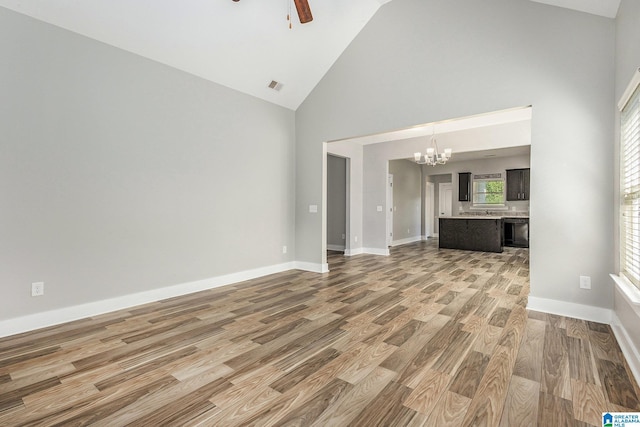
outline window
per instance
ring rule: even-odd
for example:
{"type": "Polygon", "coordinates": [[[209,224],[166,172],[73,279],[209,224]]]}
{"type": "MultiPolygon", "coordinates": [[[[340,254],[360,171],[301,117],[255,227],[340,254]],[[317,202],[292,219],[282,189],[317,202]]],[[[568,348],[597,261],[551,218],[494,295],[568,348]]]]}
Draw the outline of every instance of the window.
{"type": "Polygon", "coordinates": [[[640,70],[635,76],[620,104],[621,109],[620,156],[621,169],[620,220],[620,261],[621,273],[635,285],[640,287],[640,85],[640,70]]]}
{"type": "Polygon", "coordinates": [[[505,183],[500,174],[493,174],[489,175],[475,175],[473,183],[473,205],[488,206],[504,205],[505,198],[504,193],[505,183]]]}

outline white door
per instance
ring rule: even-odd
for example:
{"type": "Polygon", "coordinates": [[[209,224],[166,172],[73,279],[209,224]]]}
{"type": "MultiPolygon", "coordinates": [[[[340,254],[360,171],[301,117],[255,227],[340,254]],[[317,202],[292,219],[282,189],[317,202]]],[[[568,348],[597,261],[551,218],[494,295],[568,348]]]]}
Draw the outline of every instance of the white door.
{"type": "Polygon", "coordinates": [[[452,195],[452,183],[439,183],[439,217],[452,216],[452,204],[453,200],[452,195]]]}
{"type": "Polygon", "coordinates": [[[387,210],[386,214],[386,242],[387,246],[391,246],[393,239],[393,175],[389,173],[388,177],[387,194],[387,202],[386,206],[387,210]]]}
{"type": "Polygon", "coordinates": [[[425,228],[424,237],[431,237],[435,232],[434,226],[435,202],[435,190],[434,183],[426,181],[425,210],[425,228]]]}
{"type": "MultiPolygon", "coordinates": [[[[444,217],[452,215],[452,183],[439,183],[439,192],[438,217],[444,217]]],[[[439,222],[435,224],[436,230],[435,235],[439,237],[439,222]]]]}

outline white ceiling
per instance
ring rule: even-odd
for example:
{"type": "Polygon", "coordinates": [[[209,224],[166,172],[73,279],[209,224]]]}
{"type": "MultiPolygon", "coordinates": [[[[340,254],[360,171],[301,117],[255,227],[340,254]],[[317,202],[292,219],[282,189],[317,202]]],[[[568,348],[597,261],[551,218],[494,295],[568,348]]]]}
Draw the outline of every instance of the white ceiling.
{"type": "MultiPolygon", "coordinates": [[[[350,43],[381,6],[391,0],[308,0],[315,20],[301,26],[292,7],[293,29],[289,30],[286,18],[291,0],[180,0],[0,0],[1,6],[171,66],[220,84],[294,110],[299,106],[350,43]],[[273,79],[283,84],[279,92],[266,87],[273,79]]],[[[620,0],[532,0],[609,17],[615,16],[620,0]]]]}
{"type": "Polygon", "coordinates": [[[1,0],[0,5],[35,18],[188,72],[206,79],[291,109],[296,109],[320,80],[347,46],[386,0],[309,0],[314,19],[311,23],[300,25],[295,8],[292,8],[293,28],[289,29],[287,19],[289,0],[178,0],[1,0]],[[283,83],[282,89],[278,92],[266,87],[273,80],[283,83]]]}

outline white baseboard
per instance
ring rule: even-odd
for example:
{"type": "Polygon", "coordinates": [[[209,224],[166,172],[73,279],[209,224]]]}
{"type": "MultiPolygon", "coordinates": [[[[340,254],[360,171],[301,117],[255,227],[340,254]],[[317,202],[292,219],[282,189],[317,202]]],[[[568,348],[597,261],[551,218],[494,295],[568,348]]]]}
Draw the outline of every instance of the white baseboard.
{"type": "Polygon", "coordinates": [[[563,316],[576,318],[601,323],[611,324],[613,313],[612,309],[608,309],[563,301],[528,296],[528,302],[527,309],[563,316]]]}
{"type": "Polygon", "coordinates": [[[352,256],[362,254],[364,253],[363,248],[359,247],[361,248],[349,249],[345,249],[344,255],[347,256],[352,256]]]}
{"type": "Polygon", "coordinates": [[[3,337],[81,319],[157,301],[215,288],[297,268],[295,261],[271,266],[263,267],[201,280],[176,285],[122,296],[53,310],[0,321],[0,337],[3,337]]]}
{"type": "Polygon", "coordinates": [[[637,383],[640,383],[640,351],[633,343],[627,331],[624,327],[622,323],[614,312],[612,318],[611,326],[625,358],[628,363],[637,383]]]}
{"type": "Polygon", "coordinates": [[[367,248],[357,248],[353,249],[345,249],[345,256],[351,256],[363,254],[379,255],[384,256],[389,256],[390,254],[389,249],[367,248]]]}
{"type": "Polygon", "coordinates": [[[431,237],[435,238],[439,238],[439,233],[434,233],[431,237]]]}
{"type": "Polygon", "coordinates": [[[410,243],[418,242],[423,240],[423,236],[414,236],[412,237],[411,237],[394,241],[391,244],[392,247],[410,243]]]}
{"type": "Polygon", "coordinates": [[[374,248],[362,248],[363,253],[375,255],[389,256],[390,255],[389,250],[388,248],[384,249],[374,248]]]}
{"type": "Polygon", "coordinates": [[[339,245],[327,244],[327,250],[338,251],[343,251],[345,250],[345,246],[343,245],[339,245]]]}
{"type": "Polygon", "coordinates": [[[306,271],[318,273],[325,273],[329,272],[328,263],[315,263],[300,261],[295,261],[293,268],[306,271]]]}

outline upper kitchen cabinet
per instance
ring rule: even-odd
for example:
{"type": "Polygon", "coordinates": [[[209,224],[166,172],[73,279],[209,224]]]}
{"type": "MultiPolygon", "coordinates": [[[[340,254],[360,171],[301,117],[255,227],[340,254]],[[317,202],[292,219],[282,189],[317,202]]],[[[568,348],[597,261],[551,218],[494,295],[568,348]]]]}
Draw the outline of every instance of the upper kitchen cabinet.
{"type": "Polygon", "coordinates": [[[458,196],[459,196],[458,200],[462,202],[471,200],[471,172],[464,172],[459,174],[459,189],[458,196]]]}
{"type": "Polygon", "coordinates": [[[522,169],[511,169],[506,171],[507,175],[507,188],[506,201],[516,201],[529,200],[530,174],[530,168],[524,168],[522,169]]]}

